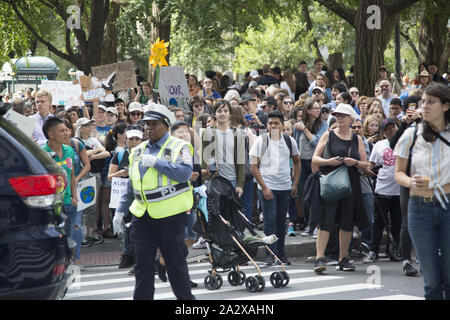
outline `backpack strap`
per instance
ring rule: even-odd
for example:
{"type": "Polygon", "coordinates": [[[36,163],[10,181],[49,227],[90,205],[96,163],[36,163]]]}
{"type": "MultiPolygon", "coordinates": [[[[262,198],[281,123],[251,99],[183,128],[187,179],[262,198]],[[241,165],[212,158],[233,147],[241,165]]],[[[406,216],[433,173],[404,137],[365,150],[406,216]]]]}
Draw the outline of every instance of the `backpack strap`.
{"type": "Polygon", "coordinates": [[[405,172],[409,177],[410,175],[411,168],[412,162],[412,151],[417,139],[418,125],[416,125],[414,131],[413,142],[411,146],[410,146],[407,165],[406,172],[405,172]]]}
{"type": "Polygon", "coordinates": [[[292,158],[292,142],[290,136],[287,134],[283,133],[283,135],[285,142],[288,147],[290,151],[290,158],[292,158]]]}
{"type": "MultiPolygon", "coordinates": [[[[269,141],[269,135],[270,134],[266,133],[262,135],[261,134],[263,141],[261,152],[261,158],[265,153],[268,147],[269,141]]],[[[289,135],[284,133],[283,132],[283,137],[285,142],[289,149],[290,153],[290,158],[292,158],[292,152],[293,154],[292,147],[292,141],[289,135]]]]}
{"type": "Polygon", "coordinates": [[[121,163],[125,152],[126,151],[125,147],[124,149],[120,150],[118,154],[118,165],[120,166],[121,163]]]}

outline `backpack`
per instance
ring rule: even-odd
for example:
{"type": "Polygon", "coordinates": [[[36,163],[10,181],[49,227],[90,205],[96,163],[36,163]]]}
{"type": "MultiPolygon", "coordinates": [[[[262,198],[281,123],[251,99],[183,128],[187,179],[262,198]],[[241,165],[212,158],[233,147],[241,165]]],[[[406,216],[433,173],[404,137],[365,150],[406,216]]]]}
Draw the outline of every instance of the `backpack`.
{"type": "MultiPolygon", "coordinates": [[[[266,133],[262,135],[263,143],[261,153],[261,158],[265,153],[267,149],[269,141],[269,135],[270,134],[266,133]]],[[[292,142],[290,136],[287,134],[283,133],[283,137],[287,146],[288,146],[290,153],[290,158],[292,158],[292,142]]]]}
{"type": "MultiPolygon", "coordinates": [[[[91,168],[90,172],[93,173],[100,173],[102,170],[106,165],[105,159],[96,159],[90,161],[91,168]]],[[[85,146],[86,150],[91,150],[94,148],[92,148],[86,144],[85,146]]]]}

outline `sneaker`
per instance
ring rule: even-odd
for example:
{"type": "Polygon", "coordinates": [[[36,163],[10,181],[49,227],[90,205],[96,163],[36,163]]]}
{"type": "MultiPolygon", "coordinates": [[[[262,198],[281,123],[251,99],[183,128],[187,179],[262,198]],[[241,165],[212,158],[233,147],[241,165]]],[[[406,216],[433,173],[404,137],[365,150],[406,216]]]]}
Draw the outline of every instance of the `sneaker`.
{"type": "Polygon", "coordinates": [[[81,271],[85,271],[85,266],[81,264],[79,260],[75,260],[77,261],[73,261],[72,264],[72,265],[76,267],[81,271]]]}
{"type": "Polygon", "coordinates": [[[118,268],[128,268],[132,266],[133,266],[134,262],[133,256],[127,253],[122,253],[120,262],[118,268]]]}
{"type": "Polygon", "coordinates": [[[301,233],[301,236],[305,236],[305,237],[313,235],[312,234],[312,232],[310,226],[307,226],[304,231],[304,232],[301,233]]]}
{"type": "Polygon", "coordinates": [[[326,268],[325,259],[323,258],[319,258],[315,260],[315,265],[314,272],[318,273],[316,274],[322,274],[325,270],[326,272],[326,268]]]}
{"type": "Polygon", "coordinates": [[[344,257],[339,263],[337,267],[336,266],[336,270],[347,271],[355,271],[355,269],[356,269],[354,265],[350,263],[350,260],[346,257],[344,257]]]}
{"type": "Polygon", "coordinates": [[[370,246],[367,244],[363,242],[361,242],[359,247],[359,251],[364,254],[366,255],[367,254],[370,252],[370,246]]]}
{"type": "Polygon", "coordinates": [[[291,222],[288,227],[287,234],[289,236],[296,236],[296,234],[294,230],[294,226],[291,222]]]}
{"type": "Polygon", "coordinates": [[[291,262],[287,259],[286,255],[281,255],[279,258],[279,259],[283,264],[287,265],[291,265],[291,262]]]}
{"type": "Polygon", "coordinates": [[[206,240],[204,240],[201,236],[195,244],[193,244],[192,248],[195,249],[205,249],[207,248],[206,244],[206,240]]]}
{"type": "Polygon", "coordinates": [[[88,239],[84,238],[82,240],[81,247],[90,247],[92,245],[90,241],[88,239]]]}
{"type": "Polygon", "coordinates": [[[313,239],[317,239],[317,236],[318,230],[319,229],[315,228],[313,234],[313,239]]]}
{"type": "Polygon", "coordinates": [[[90,242],[92,244],[100,244],[104,243],[104,239],[100,236],[98,236],[94,234],[93,235],[89,237],[88,235],[86,238],[86,240],[90,242]]]}
{"type": "Polygon", "coordinates": [[[190,280],[190,284],[191,288],[195,288],[199,285],[198,284],[190,280]]]}
{"type": "Polygon", "coordinates": [[[364,262],[362,263],[374,263],[377,259],[377,254],[375,252],[371,251],[369,251],[369,253],[364,257],[362,261],[364,262]]]}
{"type": "Polygon", "coordinates": [[[412,266],[412,264],[410,260],[404,260],[402,269],[406,276],[415,277],[419,274],[418,270],[412,266]]]}

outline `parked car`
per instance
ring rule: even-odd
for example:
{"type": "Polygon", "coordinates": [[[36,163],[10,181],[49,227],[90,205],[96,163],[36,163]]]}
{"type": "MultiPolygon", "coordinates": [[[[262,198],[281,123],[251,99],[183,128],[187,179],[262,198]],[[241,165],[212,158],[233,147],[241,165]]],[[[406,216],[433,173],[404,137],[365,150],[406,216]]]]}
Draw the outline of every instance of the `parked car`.
{"type": "Polygon", "coordinates": [[[68,181],[64,170],[53,161],[50,156],[11,122],[3,117],[10,108],[10,104],[0,103],[0,299],[61,299],[67,290],[67,286],[70,275],[68,268],[73,247],[68,245],[74,241],[66,237],[64,230],[64,215],[62,211],[62,196],[68,181]]]}

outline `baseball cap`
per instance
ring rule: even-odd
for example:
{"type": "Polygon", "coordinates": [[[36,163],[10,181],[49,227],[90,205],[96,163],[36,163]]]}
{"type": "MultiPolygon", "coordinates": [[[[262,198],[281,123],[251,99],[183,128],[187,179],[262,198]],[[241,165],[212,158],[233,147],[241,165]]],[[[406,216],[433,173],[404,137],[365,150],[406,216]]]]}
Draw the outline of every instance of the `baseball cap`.
{"type": "Polygon", "coordinates": [[[126,137],[129,139],[133,137],[137,137],[141,139],[143,138],[143,132],[140,130],[134,129],[130,129],[132,130],[126,130],[126,137]]]}
{"type": "Polygon", "coordinates": [[[420,73],[419,77],[420,76],[429,77],[430,75],[428,71],[424,70],[420,73]]]}
{"type": "Polygon", "coordinates": [[[124,100],[121,98],[119,97],[115,99],[114,104],[121,103],[119,102],[124,103],[124,100]]]}
{"type": "Polygon", "coordinates": [[[107,113],[108,112],[115,114],[117,116],[118,116],[118,112],[117,108],[113,107],[108,107],[107,109],[107,113]]]}
{"type": "Polygon", "coordinates": [[[240,99],[239,104],[242,104],[249,101],[255,101],[255,100],[251,94],[247,93],[246,93],[242,95],[240,99]]]}
{"type": "Polygon", "coordinates": [[[250,73],[250,77],[253,78],[258,78],[259,76],[259,74],[257,70],[252,70],[250,73]]]}
{"type": "Polygon", "coordinates": [[[107,111],[108,105],[105,104],[107,103],[101,102],[100,102],[98,106],[98,108],[104,110],[106,113],[108,110],[107,111]]]}
{"type": "Polygon", "coordinates": [[[380,65],[378,69],[381,70],[383,69],[387,71],[387,70],[386,66],[382,65],[381,66],[380,65]]]}
{"type": "Polygon", "coordinates": [[[383,120],[382,121],[380,124],[380,130],[383,132],[386,128],[388,125],[393,124],[397,124],[397,122],[392,118],[388,118],[383,120]]]}
{"type": "Polygon", "coordinates": [[[128,107],[128,111],[130,112],[134,111],[138,111],[143,112],[143,108],[141,104],[138,102],[131,102],[128,107]]]}
{"type": "Polygon", "coordinates": [[[323,94],[324,92],[323,88],[319,87],[320,86],[315,86],[312,91],[313,93],[315,89],[316,90],[320,90],[323,94]]]}
{"type": "Polygon", "coordinates": [[[83,117],[79,119],[76,122],[76,127],[86,126],[85,125],[96,123],[95,122],[95,120],[92,120],[85,117],[83,117]]]}

